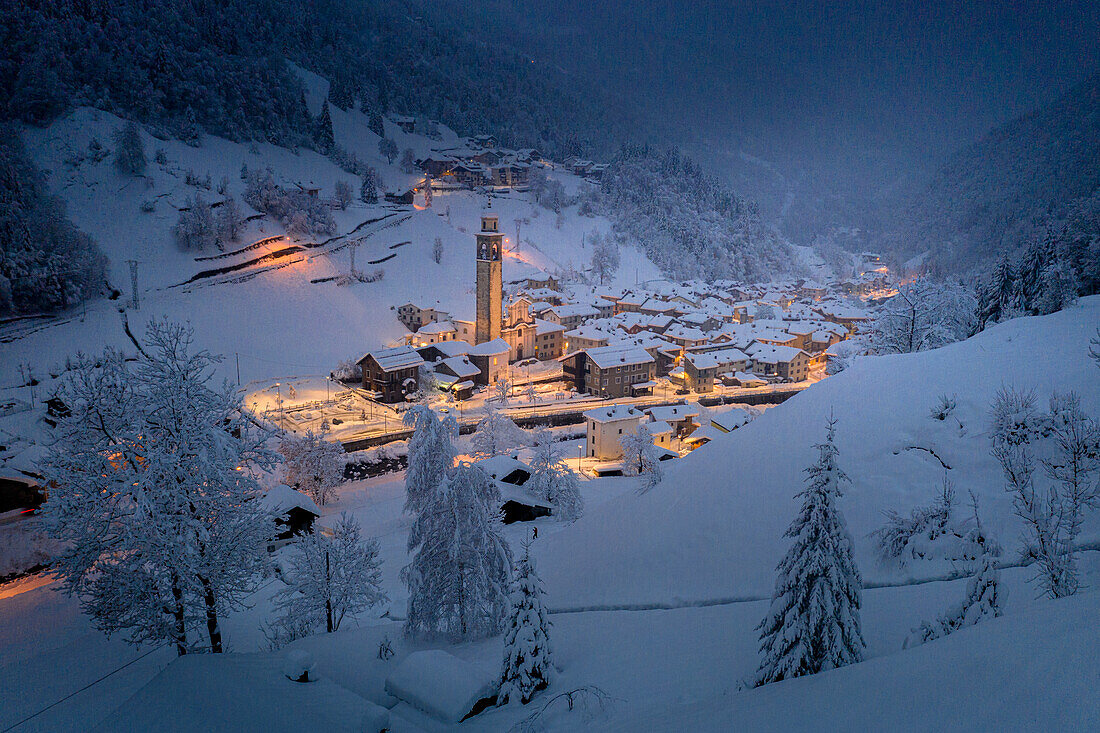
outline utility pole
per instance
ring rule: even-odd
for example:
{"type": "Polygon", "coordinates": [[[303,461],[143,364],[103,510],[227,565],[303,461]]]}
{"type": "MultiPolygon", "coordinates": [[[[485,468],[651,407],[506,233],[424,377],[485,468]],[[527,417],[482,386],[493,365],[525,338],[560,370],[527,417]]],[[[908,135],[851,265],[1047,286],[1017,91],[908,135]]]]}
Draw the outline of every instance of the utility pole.
{"type": "Polygon", "coordinates": [[[515,220],[516,236],[516,242],[513,251],[519,251],[520,245],[520,237],[522,222],[521,218],[515,220]]]}
{"type": "Polygon", "coordinates": [[[238,388],[241,383],[240,377],[239,360],[239,352],[235,352],[236,373],[238,388]]]}
{"type": "Polygon", "coordinates": [[[350,254],[350,274],[353,279],[355,276],[355,255],[358,244],[358,241],[356,241],[351,243],[349,248],[350,254]]]}
{"type": "Polygon", "coordinates": [[[138,283],[138,266],[139,262],[136,260],[127,260],[130,269],[132,294],[131,301],[131,307],[135,310],[139,310],[138,283]]]}

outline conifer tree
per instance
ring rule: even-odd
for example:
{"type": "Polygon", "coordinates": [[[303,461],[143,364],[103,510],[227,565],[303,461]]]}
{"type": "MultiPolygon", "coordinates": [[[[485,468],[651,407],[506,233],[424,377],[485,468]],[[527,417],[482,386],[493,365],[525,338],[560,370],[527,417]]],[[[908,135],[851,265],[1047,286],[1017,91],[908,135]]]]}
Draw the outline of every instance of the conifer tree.
{"type": "Polygon", "coordinates": [[[426,637],[443,636],[455,641],[482,638],[500,633],[507,601],[507,580],[512,560],[510,548],[500,533],[500,492],[496,485],[482,469],[470,464],[460,464],[422,500],[409,534],[408,550],[414,559],[400,573],[409,590],[405,635],[426,637]]]}
{"type": "Polygon", "coordinates": [[[499,706],[518,699],[523,704],[528,703],[536,692],[546,688],[552,681],[554,670],[548,632],[551,625],[542,603],[543,587],[529,553],[530,542],[525,542],[523,555],[516,567],[509,598],[511,606],[504,634],[504,655],[497,702],[499,706]]]}
{"type": "Polygon", "coordinates": [[[332,152],[335,146],[335,140],[333,126],[328,102],[326,99],[323,103],[322,109],[316,124],[316,131],[318,147],[319,151],[324,154],[328,154],[332,152]]]}
{"type": "Polygon", "coordinates": [[[457,423],[452,415],[440,419],[428,406],[418,405],[409,409],[404,416],[404,424],[414,430],[408,446],[408,468],[406,472],[406,511],[418,512],[434,490],[453,467],[455,456],[453,438],[457,433],[457,423]]]}
{"type": "Polygon", "coordinates": [[[759,686],[776,681],[811,674],[861,661],[864,642],[860,625],[861,577],[853,556],[852,541],[837,503],[843,482],[850,481],[837,463],[838,451],[835,444],[835,419],[829,418],[825,442],[815,446],[820,454],[817,462],[807,469],[807,487],[799,494],[803,499],[802,509],[785,533],[793,543],[777,567],[778,575],[769,611],[759,625],[762,657],[753,684],[759,686]]]}
{"type": "Polygon", "coordinates": [[[1002,320],[1020,307],[1019,298],[1019,287],[1016,281],[1016,275],[1007,255],[1003,255],[991,274],[989,282],[985,284],[981,291],[979,320],[982,328],[1002,320]]]}
{"type": "Polygon", "coordinates": [[[123,174],[133,176],[139,176],[144,173],[147,163],[143,143],[137,126],[131,121],[116,130],[114,134],[114,140],[116,148],[114,161],[117,168],[123,174]]]}
{"type": "Polygon", "coordinates": [[[363,176],[360,191],[360,197],[363,202],[369,204],[378,204],[378,194],[376,184],[376,172],[372,169],[368,169],[363,176]]]}

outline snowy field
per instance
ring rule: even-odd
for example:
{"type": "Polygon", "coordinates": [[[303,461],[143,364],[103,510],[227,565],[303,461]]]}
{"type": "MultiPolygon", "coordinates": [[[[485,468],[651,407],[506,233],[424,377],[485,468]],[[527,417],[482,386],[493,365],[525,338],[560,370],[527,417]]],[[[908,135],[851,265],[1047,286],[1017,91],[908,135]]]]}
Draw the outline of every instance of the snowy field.
{"type": "MultiPolygon", "coordinates": [[[[989,451],[987,407],[1002,384],[1033,388],[1043,398],[1053,390],[1078,392],[1088,414],[1100,413],[1100,374],[1086,352],[1100,317],[1100,296],[1053,316],[1015,320],[943,349],[906,356],[866,358],[666,468],[664,481],[645,495],[635,493],[635,479],[609,478],[581,482],[587,513],[572,525],[541,518],[533,553],[546,586],[559,679],[548,693],[595,684],[612,698],[603,710],[547,713],[548,730],[719,730],[986,729],[990,730],[1085,729],[1100,713],[1092,661],[1100,651],[1097,635],[1085,633],[1100,606],[1100,554],[1083,552],[1084,593],[1058,602],[1040,600],[1027,568],[1011,567],[1002,572],[1005,616],[917,649],[900,650],[909,630],[961,598],[966,580],[939,580],[957,569],[942,561],[912,561],[904,569],[881,564],[867,535],[882,523],[882,510],[907,511],[932,499],[946,471],[961,492],[971,489],[980,497],[983,519],[1013,561],[1021,533],[989,451]],[[853,480],[839,505],[846,516],[865,583],[863,622],[868,662],[743,693],[736,687],[758,664],[756,625],[767,609],[777,561],[787,546],[781,535],[798,507],[794,499],[829,414],[836,415],[841,466],[853,480]],[[928,410],[942,393],[958,395],[953,419],[940,422],[928,410]]],[[[168,649],[134,650],[92,631],[72,602],[46,584],[0,600],[0,730],[53,703],[61,701],[17,730],[81,730],[100,722],[173,659],[168,649]]],[[[293,645],[313,652],[321,676],[370,701],[386,703],[385,678],[409,651],[435,647],[489,668],[500,663],[500,638],[464,645],[405,643],[399,634],[407,593],[399,579],[411,517],[402,513],[403,478],[400,474],[344,484],[338,502],[325,508],[324,524],[347,510],[381,543],[383,584],[390,602],[332,635],[312,636],[293,645]],[[389,662],[377,659],[378,643],[388,635],[397,654],[389,662]]],[[[227,642],[234,654],[263,652],[260,628],[278,581],[271,580],[251,598],[252,608],[225,621],[227,642]]],[[[472,730],[506,730],[532,711],[515,705],[478,715],[460,726],[472,730]]],[[[443,730],[441,725],[408,710],[394,718],[394,730],[443,730]]],[[[513,547],[530,534],[531,524],[512,524],[503,531],[513,547]]],[[[1096,547],[1100,528],[1093,512],[1081,540],[1096,547]]],[[[227,711],[224,729],[243,724],[227,711]]]]}

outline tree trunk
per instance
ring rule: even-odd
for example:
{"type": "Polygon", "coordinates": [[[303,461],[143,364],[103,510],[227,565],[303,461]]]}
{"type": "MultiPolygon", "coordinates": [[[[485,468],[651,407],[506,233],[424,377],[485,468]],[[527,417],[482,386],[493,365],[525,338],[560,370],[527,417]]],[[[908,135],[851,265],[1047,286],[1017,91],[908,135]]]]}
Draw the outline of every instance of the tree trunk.
{"type": "Polygon", "coordinates": [[[179,586],[178,579],[173,578],[172,592],[175,603],[172,613],[174,620],[175,642],[178,656],[184,656],[187,652],[187,645],[185,619],[183,601],[183,594],[182,590],[179,586]]]}
{"type": "Polygon", "coordinates": [[[325,602],[326,608],[326,628],[328,633],[332,633],[335,629],[334,626],[333,611],[331,597],[331,585],[330,556],[327,550],[325,555],[325,570],[327,583],[329,587],[325,602]]]}
{"type": "Polygon", "coordinates": [[[212,586],[207,579],[201,577],[199,578],[204,590],[204,601],[207,627],[210,643],[211,653],[222,653],[223,649],[220,629],[216,605],[216,597],[212,586]]]}
{"type": "Polygon", "coordinates": [[[465,586],[464,565],[460,562],[458,566],[459,570],[459,616],[461,635],[464,638],[467,632],[466,620],[465,593],[465,586]]]}

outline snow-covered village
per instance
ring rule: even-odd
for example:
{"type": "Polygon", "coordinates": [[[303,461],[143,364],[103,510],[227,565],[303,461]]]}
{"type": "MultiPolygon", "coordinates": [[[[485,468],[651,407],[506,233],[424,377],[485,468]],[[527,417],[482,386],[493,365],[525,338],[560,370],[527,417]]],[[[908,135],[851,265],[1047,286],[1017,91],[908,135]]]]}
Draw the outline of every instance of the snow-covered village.
{"type": "Polygon", "coordinates": [[[1077,1],[1023,12],[994,2],[919,5],[601,3],[241,0],[229,3],[25,1],[4,4],[0,75],[0,733],[40,731],[928,731],[1092,730],[1100,712],[1100,274],[1100,8],[1077,1]]]}

